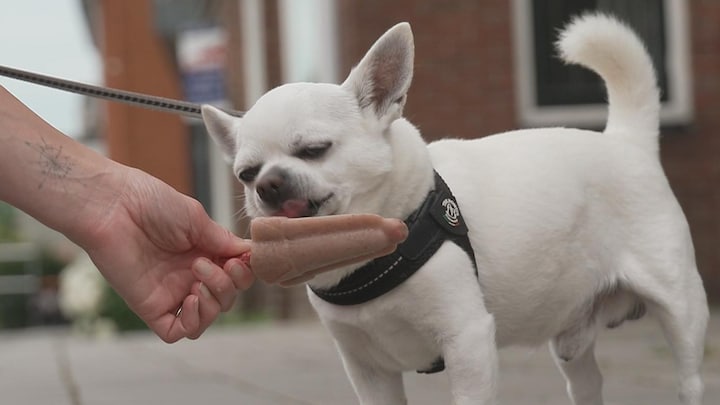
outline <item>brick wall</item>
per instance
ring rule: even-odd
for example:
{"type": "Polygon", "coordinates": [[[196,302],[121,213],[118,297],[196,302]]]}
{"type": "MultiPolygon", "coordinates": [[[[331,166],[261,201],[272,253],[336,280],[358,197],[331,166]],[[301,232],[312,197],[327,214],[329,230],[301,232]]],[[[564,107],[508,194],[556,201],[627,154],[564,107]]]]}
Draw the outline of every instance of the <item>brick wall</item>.
{"type": "Polygon", "coordinates": [[[716,0],[690,0],[691,49],[693,70],[695,116],[691,125],[685,128],[663,130],[662,151],[663,163],[672,186],[688,218],[695,243],[697,262],[705,282],[706,289],[714,302],[720,302],[720,34],[720,2],[716,0]]]}
{"type": "MultiPolygon", "coordinates": [[[[105,67],[104,78],[106,86],[177,99],[181,98],[180,83],[172,56],[164,42],[153,27],[151,3],[142,0],[118,1],[102,0],[100,14],[102,31],[95,34],[99,39],[101,56],[105,67]]],[[[106,123],[106,138],[110,157],[122,163],[139,168],[165,181],[183,193],[192,193],[191,171],[187,161],[190,155],[187,128],[180,117],[172,114],[163,114],[119,103],[104,103],[106,123]]]]}
{"type": "Polygon", "coordinates": [[[514,113],[510,16],[508,2],[504,0],[426,0],[422,1],[404,0],[367,0],[361,1],[343,0],[339,2],[341,72],[343,78],[382,33],[394,24],[405,21],[410,22],[415,36],[416,56],[413,84],[410,91],[405,114],[412,122],[420,127],[426,139],[431,140],[447,136],[472,138],[512,128],[514,124],[514,113]]]}
{"type": "MultiPolygon", "coordinates": [[[[513,71],[510,2],[503,0],[340,0],[339,4],[340,54],[343,77],[378,37],[387,29],[398,22],[407,21],[412,24],[416,45],[415,74],[405,115],[421,129],[425,139],[431,140],[446,136],[472,138],[516,128],[513,71]]],[[[716,303],[720,300],[720,0],[691,0],[691,31],[695,100],[695,118],[690,126],[663,130],[662,157],[668,176],[689,220],[695,243],[698,263],[709,294],[716,303]]]]}

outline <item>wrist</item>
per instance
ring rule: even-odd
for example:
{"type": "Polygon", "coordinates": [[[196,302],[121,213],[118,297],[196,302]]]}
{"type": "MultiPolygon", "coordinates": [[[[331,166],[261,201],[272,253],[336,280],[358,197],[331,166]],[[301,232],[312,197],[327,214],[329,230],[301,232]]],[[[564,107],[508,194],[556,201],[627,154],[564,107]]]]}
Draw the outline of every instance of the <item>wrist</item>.
{"type": "Polygon", "coordinates": [[[65,214],[49,212],[46,224],[62,233],[78,245],[86,249],[103,242],[105,230],[123,208],[123,196],[127,187],[131,169],[106,158],[101,157],[97,164],[87,168],[88,173],[84,176],[73,179],[59,198],[67,204],[64,210],[65,214]]]}
{"type": "Polygon", "coordinates": [[[44,121],[0,86],[0,103],[2,107],[0,121],[0,199],[24,211],[46,225],[64,234],[76,242],[83,240],[83,234],[103,220],[103,215],[112,207],[122,189],[126,168],[112,161],[61,133],[44,121]]]}

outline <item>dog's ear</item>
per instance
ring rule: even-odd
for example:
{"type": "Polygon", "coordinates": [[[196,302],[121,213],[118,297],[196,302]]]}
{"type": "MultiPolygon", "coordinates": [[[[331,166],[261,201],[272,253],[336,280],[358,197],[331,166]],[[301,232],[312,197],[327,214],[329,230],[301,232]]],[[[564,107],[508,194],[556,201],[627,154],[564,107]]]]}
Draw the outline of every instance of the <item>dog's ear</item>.
{"type": "Polygon", "coordinates": [[[209,134],[222,151],[226,161],[232,163],[235,156],[236,151],[235,130],[236,122],[239,118],[230,115],[217,108],[207,105],[202,105],[201,109],[202,117],[209,134]]]}
{"type": "Polygon", "coordinates": [[[409,23],[400,23],[390,29],[376,41],[360,62],[351,72],[342,86],[355,94],[361,109],[371,108],[377,117],[388,124],[401,116],[407,93],[410,86],[413,73],[414,53],[414,44],[412,31],[409,23]]]}

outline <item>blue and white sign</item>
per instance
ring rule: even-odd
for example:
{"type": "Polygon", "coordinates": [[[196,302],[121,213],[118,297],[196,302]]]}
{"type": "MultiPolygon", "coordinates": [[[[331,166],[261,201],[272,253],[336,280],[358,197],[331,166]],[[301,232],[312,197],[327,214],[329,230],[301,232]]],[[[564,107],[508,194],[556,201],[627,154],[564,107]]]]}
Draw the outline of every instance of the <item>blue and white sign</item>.
{"type": "Polygon", "coordinates": [[[219,27],[209,27],[207,28],[195,28],[183,31],[177,36],[177,57],[186,100],[190,102],[212,104],[218,106],[227,105],[225,74],[225,69],[227,54],[227,37],[225,31],[219,27]]]}

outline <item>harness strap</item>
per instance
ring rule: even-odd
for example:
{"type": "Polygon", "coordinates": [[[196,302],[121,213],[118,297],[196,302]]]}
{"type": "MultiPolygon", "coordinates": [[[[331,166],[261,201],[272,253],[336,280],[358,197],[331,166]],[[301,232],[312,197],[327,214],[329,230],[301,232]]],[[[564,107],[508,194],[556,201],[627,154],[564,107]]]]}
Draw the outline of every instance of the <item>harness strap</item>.
{"type": "Polygon", "coordinates": [[[312,291],[321,299],[336,305],[357,305],[374,299],[392,290],[410,277],[430,259],[444,242],[449,240],[460,246],[470,258],[477,273],[473,250],[467,235],[467,227],[461,215],[456,201],[448,187],[439,174],[435,171],[435,187],[427,196],[420,208],[413,212],[405,221],[409,230],[408,238],[391,254],[374,259],[350,274],[335,286],[325,289],[311,287],[312,291]]]}
{"type": "MultiPolygon", "coordinates": [[[[408,238],[391,254],[372,260],[346,277],[335,286],[325,289],[311,287],[312,292],[323,300],[336,305],[357,305],[374,299],[390,291],[408,279],[431,258],[445,241],[451,241],[459,246],[471,259],[477,276],[477,268],[474,253],[467,234],[468,230],[452,192],[438,173],[434,171],[435,187],[428,194],[422,205],[405,220],[409,230],[408,238]]],[[[444,369],[444,360],[440,357],[426,370],[417,371],[423,373],[439,372],[444,369]]]]}

